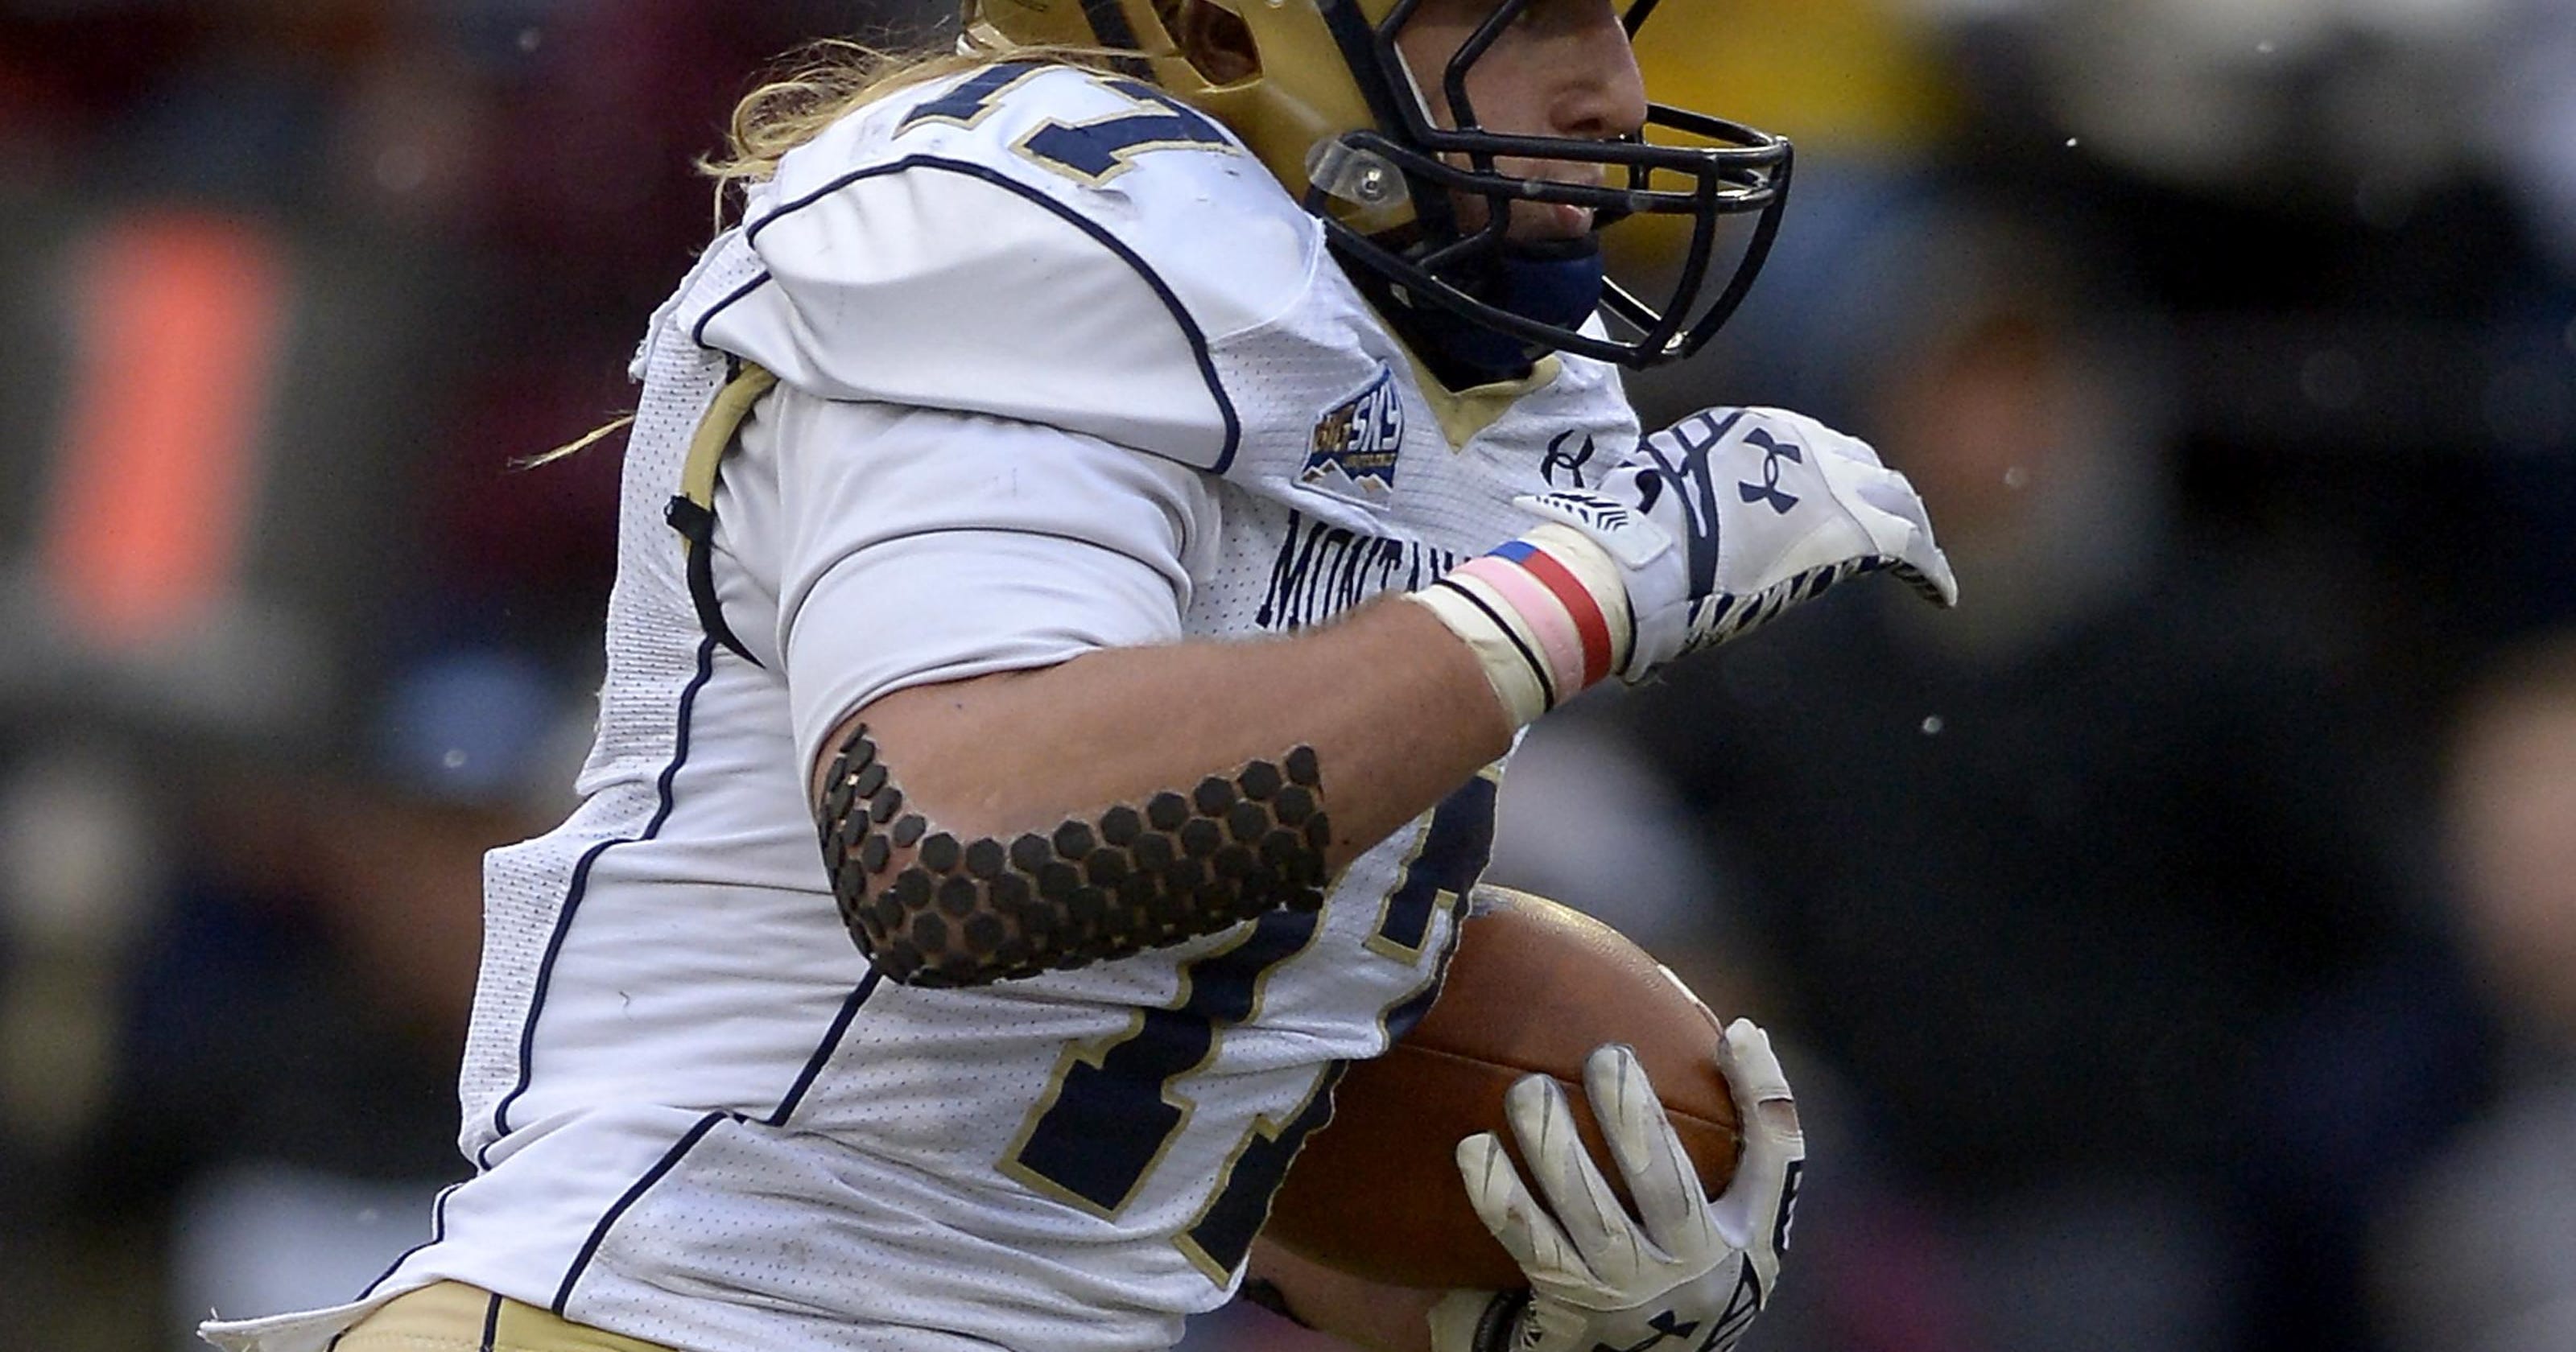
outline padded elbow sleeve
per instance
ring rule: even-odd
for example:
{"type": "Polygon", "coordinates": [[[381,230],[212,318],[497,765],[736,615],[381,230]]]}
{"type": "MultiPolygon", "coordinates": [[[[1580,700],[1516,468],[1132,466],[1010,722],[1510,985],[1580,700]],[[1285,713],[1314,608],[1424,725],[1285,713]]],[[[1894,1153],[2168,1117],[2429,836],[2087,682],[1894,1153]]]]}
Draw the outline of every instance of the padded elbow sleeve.
{"type": "Polygon", "coordinates": [[[977,985],[1120,957],[1218,932],[1280,906],[1312,911],[1322,905],[1330,833],[1315,752],[1303,746],[1278,759],[1250,761],[1231,776],[1208,776],[1192,790],[1159,792],[1140,805],[1115,805],[1093,819],[1069,819],[1045,834],[959,839],[911,809],[864,725],[859,725],[836,752],[817,811],[820,843],[841,916],[858,947],[890,980],[920,986],[977,985]]]}

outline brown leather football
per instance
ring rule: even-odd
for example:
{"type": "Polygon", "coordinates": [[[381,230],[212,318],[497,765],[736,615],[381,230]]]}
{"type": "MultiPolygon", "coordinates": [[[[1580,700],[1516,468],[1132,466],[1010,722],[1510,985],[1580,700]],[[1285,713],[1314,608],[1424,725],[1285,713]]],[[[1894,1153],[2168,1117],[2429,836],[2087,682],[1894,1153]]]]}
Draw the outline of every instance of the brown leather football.
{"type": "Polygon", "coordinates": [[[1530,1072],[1548,1073],[1565,1086],[1594,1163],[1626,1200],[1626,1191],[1584,1099],[1581,1064],[1595,1046],[1622,1041],[1636,1050],[1710,1196],[1722,1191],[1735,1172],[1740,1152],[1739,1117],[1715,1059],[1722,1032],[1646,953],[1605,924],[1542,897],[1481,886],[1439,995],[1427,1015],[1383,1057],[1351,1065],[1334,1092],[1332,1119],[1306,1142],[1273,1204],[1264,1236],[1307,1258],[1372,1280],[1411,1287],[1505,1289],[1527,1284],[1519,1269],[1475,1215],[1453,1160],[1456,1141],[1476,1131],[1494,1131],[1522,1164],[1502,1107],[1508,1086],[1530,1072]]]}

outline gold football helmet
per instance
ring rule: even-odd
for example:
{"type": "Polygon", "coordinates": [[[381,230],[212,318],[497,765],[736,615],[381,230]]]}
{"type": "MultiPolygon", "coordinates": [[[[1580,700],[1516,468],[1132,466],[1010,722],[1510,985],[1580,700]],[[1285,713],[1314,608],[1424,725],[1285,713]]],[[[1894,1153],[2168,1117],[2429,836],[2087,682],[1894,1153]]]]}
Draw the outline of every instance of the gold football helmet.
{"type": "MultiPolygon", "coordinates": [[[[1411,308],[1440,345],[1472,367],[1503,371],[1545,350],[1567,350],[1639,368],[1683,358],[1700,348],[1738,306],[1768,252],[1790,184],[1791,150],[1785,139],[1714,117],[1651,102],[1643,133],[1613,140],[1501,134],[1480,128],[1465,93],[1465,73],[1533,0],[1501,0],[1438,75],[1454,125],[1435,123],[1397,49],[1396,36],[1421,0],[965,0],[970,33],[989,46],[1065,45],[1135,53],[1117,65],[1231,129],[1325,225],[1337,253],[1398,308],[1411,308]],[[1692,223],[1682,263],[1656,304],[1601,276],[1598,230],[1634,216],[1688,217],[1692,223]],[[1167,20],[1185,4],[1207,4],[1234,16],[1247,32],[1258,65],[1242,78],[1214,80],[1192,61],[1167,20]],[[1596,232],[1579,250],[1553,249],[1534,257],[1505,243],[1510,202],[1528,200],[1591,208],[1596,232]],[[1604,165],[1602,182],[1580,185],[1502,173],[1497,158],[1604,165]],[[1749,214],[1756,218],[1724,284],[1707,297],[1726,219],[1749,214]],[[1629,336],[1592,337],[1580,330],[1598,305],[1626,324],[1629,336]],[[1483,196],[1491,205],[1474,228],[1462,227],[1456,200],[1483,196]]],[[[1659,0],[1627,0],[1621,16],[1632,42],[1659,0]]]]}

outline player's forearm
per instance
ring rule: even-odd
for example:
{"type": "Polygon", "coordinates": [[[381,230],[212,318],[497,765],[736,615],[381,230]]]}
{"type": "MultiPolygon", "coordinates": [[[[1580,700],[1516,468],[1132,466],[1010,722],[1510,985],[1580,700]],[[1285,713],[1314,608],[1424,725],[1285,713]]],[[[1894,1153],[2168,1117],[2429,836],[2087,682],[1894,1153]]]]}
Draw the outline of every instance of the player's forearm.
{"type": "MultiPolygon", "coordinates": [[[[1175,795],[1199,812],[1197,788],[1212,776],[1235,780],[1253,763],[1316,782],[1309,795],[1331,826],[1309,837],[1316,855],[1286,865],[1290,878],[1318,883],[1448,794],[1509,747],[1510,725],[1469,649],[1423,608],[1387,602],[1295,637],[1100,651],[1048,668],[901,691],[864,707],[827,742],[816,790],[826,821],[844,820],[836,879],[856,931],[881,911],[887,933],[909,930],[927,886],[951,889],[954,920],[997,905],[1016,911],[1051,865],[1086,866],[1084,851],[1053,851],[1060,838],[1090,848],[1109,808],[1171,806],[1145,829],[1171,838],[1133,852],[1139,865],[1185,851],[1203,859],[1208,826],[1183,823],[1175,795]],[[988,840],[1010,846],[994,869],[975,870],[962,846],[988,840]],[[919,864],[936,876],[902,885],[901,875],[919,864]],[[835,778],[835,747],[856,746],[835,778]],[[860,877],[851,873],[852,850],[865,853],[860,877]],[[862,801],[893,792],[894,804],[862,801]],[[969,888],[989,894],[969,905],[969,888]],[[1086,828],[1059,838],[1069,822],[1086,828]]],[[[1222,911],[1224,880],[1184,866],[1173,874],[1182,897],[1147,896],[1141,880],[1129,888],[1134,904],[1222,911]]],[[[1251,839],[1265,860],[1280,865],[1279,839],[1251,839]]],[[[1051,912],[1071,903],[1061,886],[1043,899],[1051,912]]],[[[944,922],[930,927],[933,939],[955,940],[944,922]]],[[[1123,875],[1131,860],[1123,852],[1108,868],[1123,875]]],[[[1216,913],[1198,933],[1229,924],[1216,913]]]]}
{"type": "Polygon", "coordinates": [[[1430,806],[1509,747],[1510,730],[1466,647],[1417,606],[1379,604],[1336,625],[1292,637],[1098,651],[1056,666],[898,692],[859,712],[909,793],[948,829],[993,834],[1047,829],[1071,815],[1169,790],[1186,792],[1203,778],[1304,746],[1315,750],[1335,831],[1327,862],[1336,868],[1430,806]]]}

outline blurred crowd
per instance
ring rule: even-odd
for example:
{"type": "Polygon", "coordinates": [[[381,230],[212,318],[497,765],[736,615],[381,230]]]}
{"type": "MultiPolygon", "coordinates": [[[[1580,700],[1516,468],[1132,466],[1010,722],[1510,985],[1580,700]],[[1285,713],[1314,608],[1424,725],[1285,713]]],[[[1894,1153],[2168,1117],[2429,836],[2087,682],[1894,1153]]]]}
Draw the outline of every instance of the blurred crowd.
{"type": "MultiPolygon", "coordinates": [[[[1965,594],[1948,615],[1851,587],[1656,686],[1585,702],[1534,731],[1510,785],[1494,877],[1593,908],[1783,1041],[1816,1156],[1783,1305],[1753,1337],[1768,1352],[2555,1352],[2576,1346],[2576,481],[2576,3],[2529,0],[1664,0],[1645,64],[1665,97],[1792,136],[1801,164],[1782,242],[1747,308],[1702,359],[1631,382],[1649,425],[1713,402],[1791,405],[1864,435],[1924,490],[1965,594]]],[[[614,515],[615,446],[525,468],[629,406],[625,356],[714,219],[695,169],[761,65],[805,37],[936,32],[932,8],[846,0],[0,0],[0,461],[17,485],[0,516],[0,1056],[0,1318],[39,1345],[91,1352],[182,1348],[192,1318],[341,1300],[425,1234],[428,1199],[457,1175],[452,1077],[477,952],[479,850],[553,824],[587,738],[614,515]]],[[[1193,1332],[1203,1352],[1282,1352],[1311,1344],[1266,1314],[1227,1311],[1193,1332]]]]}

